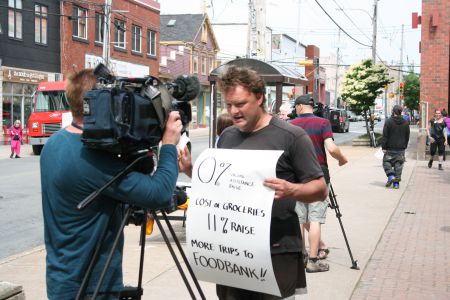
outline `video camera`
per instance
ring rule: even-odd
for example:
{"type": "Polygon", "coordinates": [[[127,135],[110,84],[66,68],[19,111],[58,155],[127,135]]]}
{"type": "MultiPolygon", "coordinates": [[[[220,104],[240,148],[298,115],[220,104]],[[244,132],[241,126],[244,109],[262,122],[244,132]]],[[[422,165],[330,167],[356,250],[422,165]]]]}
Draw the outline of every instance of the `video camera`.
{"type": "Polygon", "coordinates": [[[200,84],[197,77],[183,75],[176,78],[173,82],[166,84],[155,77],[151,76],[140,78],[114,76],[107,67],[100,63],[94,70],[98,83],[96,88],[87,92],[84,97],[83,101],[83,132],[81,140],[86,145],[91,148],[103,150],[117,154],[127,154],[157,146],[162,137],[168,115],[173,110],[179,110],[183,125],[183,131],[187,130],[188,125],[192,118],[190,101],[198,96],[200,89],[200,84]]]}
{"type": "MultiPolygon", "coordinates": [[[[314,103],[313,108],[313,113],[315,116],[328,119],[329,109],[329,107],[319,102],[320,103],[314,103]]],[[[296,109],[294,105],[292,112],[287,115],[290,120],[292,120],[296,118],[297,116],[296,109]]]]}

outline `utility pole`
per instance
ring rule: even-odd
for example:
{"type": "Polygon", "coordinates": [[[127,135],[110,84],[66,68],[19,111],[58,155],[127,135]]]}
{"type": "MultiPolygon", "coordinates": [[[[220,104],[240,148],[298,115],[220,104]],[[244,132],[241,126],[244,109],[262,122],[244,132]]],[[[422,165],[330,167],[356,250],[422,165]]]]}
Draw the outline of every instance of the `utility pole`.
{"type": "Polygon", "coordinates": [[[400,64],[398,72],[398,90],[399,92],[397,96],[397,105],[401,105],[401,100],[400,87],[400,83],[402,80],[403,59],[403,55],[404,39],[404,24],[402,24],[401,40],[400,57],[400,64]]]}
{"type": "Polygon", "coordinates": [[[376,62],[376,48],[377,30],[377,2],[380,0],[374,0],[374,10],[372,20],[373,29],[372,40],[372,56],[373,64],[377,63],[376,62]]]}
{"type": "Polygon", "coordinates": [[[265,59],[265,30],[266,26],[265,17],[266,12],[265,7],[265,0],[249,0],[249,19],[248,40],[247,55],[251,58],[257,58],[263,60],[265,59]]]}
{"type": "Polygon", "coordinates": [[[296,37],[297,41],[295,47],[295,51],[296,59],[299,59],[299,55],[298,55],[300,43],[300,24],[301,6],[301,0],[298,0],[298,5],[297,20],[296,37]]]}
{"type": "Polygon", "coordinates": [[[340,35],[341,31],[339,27],[338,32],[338,40],[336,58],[336,65],[335,84],[335,93],[334,102],[337,108],[338,106],[339,108],[340,103],[338,103],[338,86],[339,68],[339,63],[340,41],[340,35]]]}
{"type": "Polygon", "coordinates": [[[249,0],[248,5],[248,9],[249,17],[248,22],[247,43],[247,57],[249,58],[253,57],[253,52],[255,48],[256,50],[256,15],[253,0],[249,0]]]}
{"type": "Polygon", "coordinates": [[[104,22],[103,43],[103,50],[102,54],[103,62],[104,63],[106,67],[110,68],[110,31],[112,4],[112,0],[105,0],[104,15],[104,22]]]}

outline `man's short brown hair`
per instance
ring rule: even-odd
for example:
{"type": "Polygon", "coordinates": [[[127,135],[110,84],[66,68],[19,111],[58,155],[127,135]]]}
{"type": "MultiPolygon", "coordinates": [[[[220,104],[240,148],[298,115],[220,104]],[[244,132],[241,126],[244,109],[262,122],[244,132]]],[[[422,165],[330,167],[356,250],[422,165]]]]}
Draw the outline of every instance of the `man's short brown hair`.
{"type": "Polygon", "coordinates": [[[96,83],[96,78],[93,72],[93,69],[84,69],[80,71],[75,73],[74,73],[69,76],[66,88],[66,92],[68,99],[73,118],[78,119],[83,118],[83,98],[85,93],[90,90],[94,88],[96,83]]]}
{"type": "Polygon", "coordinates": [[[258,73],[252,69],[231,65],[224,74],[220,75],[218,82],[218,86],[221,91],[226,93],[228,91],[237,87],[238,86],[242,86],[250,92],[254,94],[258,98],[263,96],[263,101],[262,106],[264,109],[265,97],[265,83],[258,73]]]}

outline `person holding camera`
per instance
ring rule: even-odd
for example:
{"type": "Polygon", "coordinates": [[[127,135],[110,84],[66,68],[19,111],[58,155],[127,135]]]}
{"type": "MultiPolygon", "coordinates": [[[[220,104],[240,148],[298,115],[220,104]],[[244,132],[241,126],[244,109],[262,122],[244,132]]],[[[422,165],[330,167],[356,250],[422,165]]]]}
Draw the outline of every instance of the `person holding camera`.
{"type": "Polygon", "coordinates": [[[264,185],[275,190],[275,194],[272,211],[270,235],[270,245],[273,269],[282,297],[221,285],[217,285],[216,291],[220,300],[259,299],[263,300],[276,299],[293,299],[296,293],[305,293],[306,281],[302,253],[302,247],[299,222],[295,209],[295,203],[322,200],[326,198],[327,190],[322,171],[319,165],[311,142],[306,133],[302,129],[291,125],[271,115],[265,111],[265,84],[261,77],[252,69],[230,66],[226,72],[219,78],[218,85],[223,94],[226,105],[234,125],[227,128],[221,133],[217,148],[255,150],[284,150],[276,166],[277,178],[266,178],[264,185]]]}
{"type": "MultiPolygon", "coordinates": [[[[98,243],[102,243],[99,256],[93,267],[85,293],[81,299],[90,299],[104,267],[115,237],[118,233],[122,219],[122,210],[119,202],[152,210],[170,206],[179,171],[191,166],[178,165],[180,160],[176,148],[183,126],[178,112],[170,112],[165,126],[157,169],[151,176],[137,171],[131,171],[110,186],[93,202],[82,210],[77,210],[77,205],[89,195],[103,186],[128,165],[116,155],[109,152],[91,149],[84,145],[81,140],[83,129],[83,98],[85,93],[96,86],[96,77],[91,69],[84,69],[68,77],[66,90],[73,118],[72,124],[52,135],[43,148],[40,159],[43,215],[46,256],[46,273],[47,293],[48,299],[74,299],[79,290],[90,260],[98,243]],[[106,235],[104,241],[99,240],[105,229],[106,235]]],[[[124,239],[122,231],[117,249],[113,254],[110,266],[103,281],[98,299],[118,299],[120,292],[123,288],[122,261],[124,239]]],[[[181,160],[190,163],[190,158],[181,160]]]]}
{"type": "MultiPolygon", "coordinates": [[[[330,120],[313,115],[314,100],[310,95],[306,94],[298,97],[295,101],[294,105],[297,117],[289,123],[293,125],[298,126],[304,129],[310,138],[313,144],[317,158],[324,174],[326,183],[330,184],[330,179],[327,161],[326,151],[339,162],[339,166],[347,164],[347,159],[333,141],[333,135],[330,120]]],[[[306,271],[311,273],[314,272],[324,272],[329,270],[329,265],[319,260],[326,258],[329,251],[321,239],[321,224],[325,224],[326,210],[328,206],[328,201],[322,201],[318,199],[311,203],[297,203],[296,208],[300,222],[302,235],[304,238],[304,229],[308,230],[309,251],[308,260],[306,264],[306,271]]]]}

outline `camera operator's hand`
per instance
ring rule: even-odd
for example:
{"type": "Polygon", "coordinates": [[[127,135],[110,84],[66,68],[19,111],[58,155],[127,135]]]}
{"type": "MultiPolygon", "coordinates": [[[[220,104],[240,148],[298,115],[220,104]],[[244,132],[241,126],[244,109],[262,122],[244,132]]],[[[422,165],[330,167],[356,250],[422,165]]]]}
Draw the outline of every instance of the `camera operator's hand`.
{"type": "Polygon", "coordinates": [[[179,171],[185,173],[188,177],[192,178],[192,168],[193,168],[191,155],[189,150],[187,146],[185,146],[184,149],[178,149],[178,161],[179,171]]]}
{"type": "Polygon", "coordinates": [[[166,144],[174,144],[174,145],[178,144],[181,135],[181,131],[183,127],[180,115],[178,111],[172,111],[170,113],[166,124],[164,133],[161,141],[163,145],[166,144]]]}

